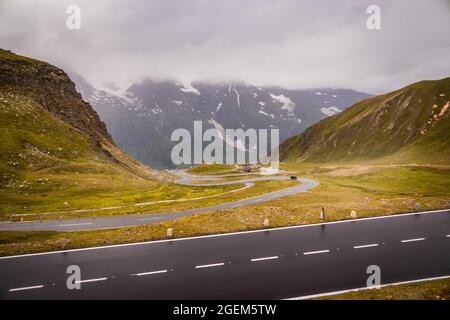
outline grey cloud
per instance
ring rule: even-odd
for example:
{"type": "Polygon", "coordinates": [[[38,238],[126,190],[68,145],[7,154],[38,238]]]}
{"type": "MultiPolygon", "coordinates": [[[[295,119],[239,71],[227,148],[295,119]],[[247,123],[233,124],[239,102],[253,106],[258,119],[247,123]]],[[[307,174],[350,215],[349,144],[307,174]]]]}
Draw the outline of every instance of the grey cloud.
{"type": "Polygon", "coordinates": [[[171,79],[182,81],[202,80],[213,81],[245,80],[265,85],[278,85],[293,88],[332,87],[346,87],[375,93],[391,90],[408,83],[428,78],[439,78],[449,76],[450,64],[450,8],[448,0],[411,0],[376,0],[307,1],[303,0],[130,0],[39,0],[0,0],[0,47],[49,61],[62,67],[76,71],[95,83],[115,83],[123,87],[144,78],[171,79]],[[366,27],[366,7],[373,3],[380,5],[382,14],[382,31],[369,31],[366,27]],[[69,4],[78,4],[82,11],[82,29],[78,31],[66,30],[66,9],[69,4]]]}

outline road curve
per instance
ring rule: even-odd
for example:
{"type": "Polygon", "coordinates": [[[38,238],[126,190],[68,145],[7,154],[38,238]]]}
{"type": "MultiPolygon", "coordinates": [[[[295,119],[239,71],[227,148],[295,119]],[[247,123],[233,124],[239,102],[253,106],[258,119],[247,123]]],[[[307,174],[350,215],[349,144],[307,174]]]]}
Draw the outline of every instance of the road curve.
{"type": "MultiPolygon", "coordinates": [[[[141,225],[176,219],[182,217],[196,213],[223,209],[240,207],[273,200],[286,196],[295,194],[305,192],[319,185],[317,181],[305,178],[297,177],[300,184],[295,186],[257,196],[231,202],[223,203],[216,205],[201,207],[183,211],[173,212],[146,213],[138,214],[106,216],[75,218],[61,219],[63,220],[54,219],[18,222],[0,222],[0,231],[34,231],[43,230],[62,231],[89,230],[120,227],[141,225]]],[[[212,180],[223,178],[218,176],[194,176],[182,171],[173,171],[179,178],[176,182],[180,184],[200,186],[208,186],[234,184],[244,184],[248,186],[254,182],[258,181],[277,180],[290,180],[290,176],[262,176],[251,178],[218,182],[199,183],[193,184],[193,181],[212,180]]]]}

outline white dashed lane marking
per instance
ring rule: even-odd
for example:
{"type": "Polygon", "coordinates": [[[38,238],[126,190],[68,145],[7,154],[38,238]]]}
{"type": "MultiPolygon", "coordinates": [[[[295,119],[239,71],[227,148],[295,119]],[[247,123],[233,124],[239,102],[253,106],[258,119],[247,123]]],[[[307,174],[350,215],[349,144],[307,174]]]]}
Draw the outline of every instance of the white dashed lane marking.
{"type": "Polygon", "coordinates": [[[132,274],[132,276],[143,276],[157,274],[166,273],[169,271],[167,270],[160,270],[156,271],[144,272],[140,273],[132,274]]]}
{"type": "Polygon", "coordinates": [[[91,225],[94,223],[92,222],[87,222],[89,223],[84,223],[68,224],[61,224],[57,226],[59,227],[65,227],[78,226],[87,225],[91,225]]]}
{"type": "Polygon", "coordinates": [[[212,264],[202,265],[195,266],[196,269],[207,268],[213,267],[224,266],[224,263],[216,263],[212,264]]]}
{"type": "Polygon", "coordinates": [[[411,239],[401,240],[401,243],[405,243],[412,242],[422,241],[426,239],[427,238],[413,238],[415,239],[411,239]]]}
{"type": "Polygon", "coordinates": [[[107,277],[102,277],[104,278],[87,279],[85,280],[75,281],[75,283],[86,283],[95,282],[107,280],[107,277]]]}
{"type": "Polygon", "coordinates": [[[39,289],[44,287],[44,285],[38,285],[34,286],[24,287],[19,288],[15,288],[9,289],[9,292],[13,292],[22,291],[26,290],[39,289]]]}
{"type": "Polygon", "coordinates": [[[144,218],[138,219],[140,221],[146,221],[155,220],[162,219],[162,217],[152,217],[148,218],[144,218]]]}
{"type": "Polygon", "coordinates": [[[269,260],[278,259],[278,256],[269,256],[271,257],[267,257],[257,258],[251,259],[251,262],[256,262],[260,261],[269,260]]]}
{"type": "Polygon", "coordinates": [[[307,255],[311,255],[315,254],[328,253],[331,251],[329,250],[318,250],[320,251],[315,251],[305,252],[302,254],[307,255]]]}
{"type": "Polygon", "coordinates": [[[355,249],[369,248],[372,247],[376,247],[379,245],[377,244],[369,244],[365,245],[360,245],[352,247],[355,249]]]}

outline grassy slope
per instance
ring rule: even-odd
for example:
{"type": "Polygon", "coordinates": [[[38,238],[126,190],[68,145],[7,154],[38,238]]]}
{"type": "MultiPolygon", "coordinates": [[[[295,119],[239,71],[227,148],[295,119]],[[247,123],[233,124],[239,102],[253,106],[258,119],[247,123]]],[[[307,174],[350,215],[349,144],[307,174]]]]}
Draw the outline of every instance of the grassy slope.
{"type": "MultiPolygon", "coordinates": [[[[17,76],[19,80],[0,81],[0,131],[2,146],[0,150],[0,219],[6,219],[8,215],[72,210],[124,205],[140,202],[185,198],[195,198],[214,195],[242,187],[240,186],[196,187],[181,186],[156,180],[155,176],[164,175],[148,169],[129,157],[106,139],[101,140],[101,147],[92,142],[92,132],[87,133],[76,128],[56,116],[36,100],[36,92],[30,94],[27,85],[36,85],[33,76],[44,77],[45,85],[50,89],[44,94],[53,98],[44,101],[50,103],[60,93],[54,92],[59,85],[70,91],[71,87],[68,79],[63,72],[43,62],[11,53],[0,49],[0,58],[6,67],[13,66],[21,70],[6,69],[13,77],[17,76]],[[56,76],[52,74],[36,76],[36,70],[56,72],[56,76]],[[51,86],[56,81],[55,87],[51,86]]],[[[153,206],[110,210],[103,214],[115,214],[145,210],[153,211],[168,206],[153,206]]],[[[76,92],[66,92],[70,97],[77,108],[84,104],[76,92]]],[[[202,202],[179,204],[174,209],[210,204],[212,200],[202,202]]],[[[78,116],[75,110],[73,117],[78,116]]]]}
{"type": "MultiPolygon", "coordinates": [[[[260,204],[237,208],[201,213],[171,221],[144,226],[92,231],[68,232],[0,232],[0,254],[9,254],[70,248],[164,238],[167,227],[173,228],[175,237],[253,229],[261,228],[265,218],[269,218],[271,227],[320,222],[319,214],[321,206],[325,208],[328,221],[350,218],[350,211],[355,210],[359,217],[413,211],[417,202],[421,203],[423,209],[432,209],[445,207],[450,196],[450,167],[414,167],[362,166],[353,167],[308,165],[296,163],[286,163],[281,168],[296,172],[300,175],[317,179],[322,185],[307,192],[260,204]]],[[[281,183],[277,181],[270,181],[271,186],[263,184],[249,190],[265,192],[281,183]]],[[[224,196],[228,201],[238,195],[224,196]]]]}
{"type": "Polygon", "coordinates": [[[450,279],[435,280],[413,283],[387,286],[379,289],[369,289],[358,291],[335,295],[318,298],[316,300],[450,300],[450,279]]]}
{"type": "Polygon", "coordinates": [[[367,99],[357,103],[340,114],[323,120],[308,129],[302,134],[287,140],[281,147],[282,157],[286,160],[300,160],[319,163],[335,162],[346,163],[450,163],[450,109],[448,105],[450,98],[450,78],[440,80],[420,82],[388,94],[367,99]]]}
{"type": "Polygon", "coordinates": [[[203,165],[198,165],[188,170],[187,172],[194,174],[213,174],[226,172],[230,172],[235,170],[234,166],[230,165],[220,164],[201,164],[203,165]]]}
{"type": "Polygon", "coordinates": [[[18,61],[34,63],[38,64],[43,63],[45,62],[28,57],[15,54],[10,51],[6,50],[0,49],[0,58],[1,58],[13,61],[18,61]]]}
{"type": "MultiPolygon", "coordinates": [[[[107,207],[150,201],[204,197],[222,193],[242,187],[235,185],[211,187],[195,187],[181,186],[171,183],[161,183],[155,180],[144,178],[113,162],[102,153],[93,150],[88,137],[83,133],[55,117],[27,96],[0,86],[0,133],[3,138],[0,153],[0,169],[2,174],[0,182],[0,216],[4,219],[11,215],[25,213],[36,213],[107,207]]],[[[141,212],[163,210],[177,210],[214,204],[231,199],[242,198],[244,194],[236,194],[199,201],[173,204],[163,204],[134,207],[96,212],[95,215],[141,212]]],[[[262,183],[260,188],[256,188],[246,195],[266,192],[286,186],[262,183]]],[[[46,218],[59,217],[61,214],[44,216],[46,218]]],[[[93,215],[88,212],[80,215],[93,215]]],[[[65,213],[64,217],[71,215],[65,213]]]]}

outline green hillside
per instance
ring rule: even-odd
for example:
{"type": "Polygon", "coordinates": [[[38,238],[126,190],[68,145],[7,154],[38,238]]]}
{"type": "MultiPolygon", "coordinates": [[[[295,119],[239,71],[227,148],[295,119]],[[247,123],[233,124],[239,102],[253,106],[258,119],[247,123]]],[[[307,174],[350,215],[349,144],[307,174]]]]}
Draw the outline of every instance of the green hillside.
{"type": "Polygon", "coordinates": [[[117,171],[143,178],[161,178],[158,172],[151,170],[129,157],[115,146],[103,123],[89,104],[83,101],[72,82],[63,71],[47,63],[22,56],[0,49],[0,98],[1,114],[0,119],[2,134],[1,166],[4,172],[17,171],[21,173],[36,168],[50,167],[54,170],[64,170],[58,167],[75,161],[77,166],[83,167],[86,160],[110,167],[117,171]]]}
{"type": "MultiPolygon", "coordinates": [[[[46,63],[14,54],[8,51],[0,50],[0,135],[1,139],[0,160],[0,211],[1,215],[43,210],[62,210],[71,208],[91,194],[99,196],[98,205],[104,203],[100,193],[109,193],[113,190],[122,189],[126,186],[130,188],[147,188],[159,185],[159,180],[169,180],[168,176],[144,166],[128,156],[115,146],[104,126],[93,109],[81,99],[73,84],[63,71],[46,63]]],[[[108,197],[113,198],[114,194],[108,197]]]]}
{"type": "Polygon", "coordinates": [[[283,160],[324,163],[331,162],[336,163],[359,162],[382,163],[421,163],[450,164],[450,77],[441,80],[429,81],[422,81],[393,92],[360,101],[340,114],[323,120],[309,128],[303,133],[287,140],[281,147],[281,156],[283,160]]]}
{"type": "Polygon", "coordinates": [[[163,210],[185,210],[193,207],[210,205],[245,196],[259,194],[288,186],[290,182],[284,184],[268,182],[262,182],[255,188],[245,194],[226,192],[241,188],[241,184],[205,187],[185,186],[173,183],[175,177],[165,172],[154,170],[133,159],[116,146],[98,115],[76,90],[74,84],[63,70],[44,62],[25,57],[0,49],[0,220],[27,220],[52,218],[149,212],[159,212],[163,210]],[[179,200],[179,202],[158,203],[161,200],[179,200]]]}

